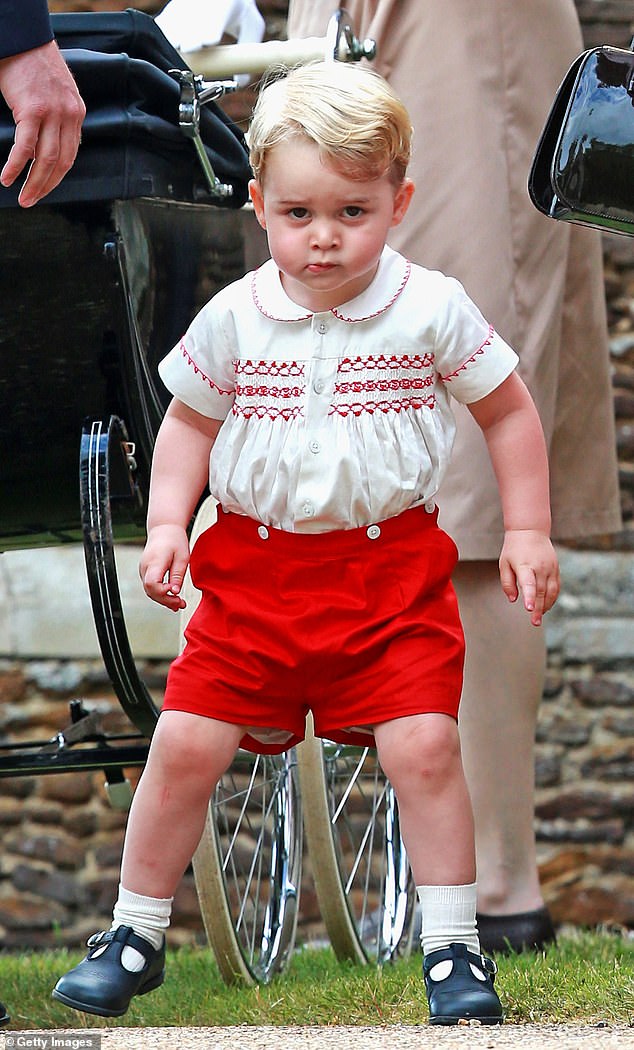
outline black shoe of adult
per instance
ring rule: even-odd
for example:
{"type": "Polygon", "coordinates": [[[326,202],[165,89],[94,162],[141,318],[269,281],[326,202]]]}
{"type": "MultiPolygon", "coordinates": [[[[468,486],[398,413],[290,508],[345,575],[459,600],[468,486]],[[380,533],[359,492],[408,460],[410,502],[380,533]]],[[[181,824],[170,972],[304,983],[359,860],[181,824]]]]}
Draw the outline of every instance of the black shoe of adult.
{"type": "Polygon", "coordinates": [[[497,968],[493,961],[469,951],[466,945],[453,942],[449,947],[433,951],[424,957],[423,970],[430,1012],[430,1025],[455,1025],[463,1022],[476,1021],[485,1025],[502,1024],[504,1018],[502,1006],[493,986],[494,978],[497,968]],[[434,975],[433,971],[439,963],[450,964],[434,975]]]}
{"type": "Polygon", "coordinates": [[[132,997],[145,994],[160,986],[164,981],[165,945],[157,950],[148,941],[134,933],[130,926],[121,926],[117,930],[97,933],[90,937],[87,943],[89,950],[86,958],[58,981],[52,993],[53,998],[74,1009],[107,1017],[120,1016],[126,1012],[132,997]],[[131,972],[123,966],[121,959],[123,950],[127,946],[136,949],[146,959],[143,968],[137,972],[131,972]]]}
{"type": "Polygon", "coordinates": [[[8,1013],[4,1004],[0,1002],[0,1025],[4,1025],[10,1022],[10,1017],[8,1013]]]}
{"type": "Polygon", "coordinates": [[[556,934],[548,909],[544,907],[526,912],[506,915],[491,915],[478,913],[476,917],[480,941],[483,951],[508,955],[509,952],[540,951],[549,945],[556,943],[556,934]]]}

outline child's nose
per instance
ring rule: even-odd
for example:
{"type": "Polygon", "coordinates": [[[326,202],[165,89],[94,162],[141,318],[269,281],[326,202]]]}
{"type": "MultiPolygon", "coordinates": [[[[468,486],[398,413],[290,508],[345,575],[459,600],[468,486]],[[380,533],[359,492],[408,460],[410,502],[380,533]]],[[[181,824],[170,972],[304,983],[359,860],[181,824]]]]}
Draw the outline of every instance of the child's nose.
{"type": "Polygon", "coordinates": [[[337,233],[335,224],[327,220],[321,220],[314,223],[312,231],[312,242],[315,248],[327,248],[331,247],[337,243],[337,233]]]}

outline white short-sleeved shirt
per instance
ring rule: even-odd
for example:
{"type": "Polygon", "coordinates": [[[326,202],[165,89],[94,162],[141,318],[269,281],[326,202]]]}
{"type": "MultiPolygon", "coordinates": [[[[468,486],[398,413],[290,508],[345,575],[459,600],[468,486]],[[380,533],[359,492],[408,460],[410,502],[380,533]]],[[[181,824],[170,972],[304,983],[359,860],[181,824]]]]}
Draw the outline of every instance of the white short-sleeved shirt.
{"type": "Polygon", "coordinates": [[[210,456],[210,490],[225,510],[249,516],[265,524],[291,532],[319,532],[360,527],[391,517],[419,504],[431,505],[450,458],[455,429],[449,395],[464,403],[476,402],[499,386],[516,368],[518,356],[490,326],[456,280],[414,265],[386,246],[373,282],[360,296],[332,310],[313,314],[295,303],[285,294],[276,265],[271,261],[219,292],[198,314],[181,341],[158,366],[161,378],[174,396],[204,416],[224,420],[210,456]]]}

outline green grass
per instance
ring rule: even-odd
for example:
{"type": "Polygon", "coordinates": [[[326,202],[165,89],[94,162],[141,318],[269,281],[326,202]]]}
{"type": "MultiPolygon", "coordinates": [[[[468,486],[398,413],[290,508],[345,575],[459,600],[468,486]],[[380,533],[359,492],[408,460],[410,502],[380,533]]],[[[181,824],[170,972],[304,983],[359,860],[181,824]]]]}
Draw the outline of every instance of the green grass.
{"type": "MultiPolygon", "coordinates": [[[[306,950],[295,953],[288,971],[267,985],[248,988],[226,987],[208,949],[185,948],[169,953],[166,982],[161,989],[135,1000],[124,1018],[107,1020],[70,1011],[49,997],[56,979],[83,956],[65,951],[0,956],[0,995],[10,1008],[13,1029],[38,1029],[128,1026],[133,1027],[261,1025],[355,1025],[424,1024],[428,1018],[419,956],[380,969],[337,962],[331,950],[306,950]]],[[[558,946],[542,954],[522,954],[498,959],[499,972],[497,984],[507,1015],[507,1023],[583,1023],[634,1024],[634,939],[614,934],[580,933],[561,938],[558,946]]]]}

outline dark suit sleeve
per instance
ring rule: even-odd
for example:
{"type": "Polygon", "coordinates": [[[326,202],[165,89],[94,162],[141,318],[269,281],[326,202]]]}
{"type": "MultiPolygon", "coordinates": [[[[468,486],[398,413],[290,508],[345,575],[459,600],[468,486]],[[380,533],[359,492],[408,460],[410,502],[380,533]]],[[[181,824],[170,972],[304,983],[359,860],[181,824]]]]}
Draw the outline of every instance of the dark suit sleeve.
{"type": "Polygon", "coordinates": [[[48,8],[46,0],[0,0],[0,59],[46,44],[53,38],[48,8]]]}

